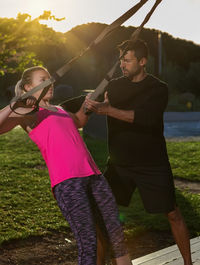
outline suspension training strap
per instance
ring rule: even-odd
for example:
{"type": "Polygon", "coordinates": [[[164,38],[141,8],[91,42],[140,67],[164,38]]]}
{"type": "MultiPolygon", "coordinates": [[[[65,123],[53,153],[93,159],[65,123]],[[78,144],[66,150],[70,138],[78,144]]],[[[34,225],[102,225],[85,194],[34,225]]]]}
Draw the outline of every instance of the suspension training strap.
{"type": "MultiPolygon", "coordinates": [[[[114,73],[119,63],[119,61],[117,61],[109,71],[106,76],[96,88],[93,93],[92,93],[90,97],[92,100],[96,100],[99,96],[105,92],[105,89],[109,82],[111,80],[114,73]]],[[[149,20],[151,16],[155,10],[157,6],[161,3],[162,0],[156,0],[156,2],[141,24],[133,33],[131,36],[131,40],[134,41],[136,41],[138,38],[141,31],[144,26],[149,20]]],[[[121,57],[123,57],[127,51],[125,48],[121,57]]]]}
{"type": "Polygon", "coordinates": [[[39,85],[35,87],[30,91],[27,92],[20,97],[14,99],[17,100],[25,99],[27,98],[39,90],[43,89],[40,96],[37,101],[37,105],[38,104],[42,98],[47,92],[51,84],[52,84],[60,78],[69,71],[74,63],[89,50],[100,42],[111,33],[111,32],[122,24],[137,12],[148,0],[140,0],[140,2],[135,5],[121,16],[112,23],[106,27],[94,41],[90,43],[90,45],[77,56],[73,58],[68,62],[66,63],[53,74],[51,78],[43,82],[39,85]]]}

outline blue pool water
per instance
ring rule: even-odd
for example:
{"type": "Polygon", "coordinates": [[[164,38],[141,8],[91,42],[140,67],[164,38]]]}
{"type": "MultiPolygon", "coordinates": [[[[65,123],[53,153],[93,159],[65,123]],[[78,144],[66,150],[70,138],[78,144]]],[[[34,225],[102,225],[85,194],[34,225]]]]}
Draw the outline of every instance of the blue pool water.
{"type": "Polygon", "coordinates": [[[196,136],[200,136],[200,121],[187,121],[175,122],[169,121],[171,122],[165,122],[164,125],[164,133],[165,137],[185,137],[196,136]]]}

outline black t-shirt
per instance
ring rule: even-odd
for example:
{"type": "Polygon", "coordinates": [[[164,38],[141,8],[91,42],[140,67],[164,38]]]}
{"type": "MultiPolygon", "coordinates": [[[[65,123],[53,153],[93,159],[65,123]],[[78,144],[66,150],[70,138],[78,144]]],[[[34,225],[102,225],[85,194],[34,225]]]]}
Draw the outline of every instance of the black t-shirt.
{"type": "Polygon", "coordinates": [[[158,79],[151,75],[147,75],[145,79],[139,82],[131,82],[128,78],[124,77],[111,80],[107,88],[109,101],[113,107],[124,110],[134,110],[135,116],[133,123],[130,123],[107,116],[108,134],[108,145],[110,157],[110,162],[117,165],[126,166],[151,166],[164,165],[168,163],[168,157],[166,147],[166,143],[163,134],[163,113],[166,107],[168,99],[168,89],[166,84],[158,79]]]}
{"type": "MultiPolygon", "coordinates": [[[[151,166],[164,165],[168,164],[168,158],[165,140],[163,134],[163,113],[167,105],[168,99],[168,89],[166,84],[151,75],[147,75],[145,79],[140,82],[131,82],[128,78],[124,77],[111,80],[107,87],[109,101],[112,106],[124,110],[134,110],[135,114],[134,122],[130,123],[107,116],[108,137],[108,146],[110,158],[110,162],[117,165],[128,166],[151,166]]],[[[73,112],[78,111],[86,96],[80,96],[66,101],[61,105],[67,110],[73,112]]]]}

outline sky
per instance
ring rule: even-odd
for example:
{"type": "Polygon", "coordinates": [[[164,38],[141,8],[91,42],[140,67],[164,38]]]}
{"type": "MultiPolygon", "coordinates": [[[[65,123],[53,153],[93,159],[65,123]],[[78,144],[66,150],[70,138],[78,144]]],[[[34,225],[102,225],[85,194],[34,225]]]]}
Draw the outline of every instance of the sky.
{"type": "MultiPolygon", "coordinates": [[[[65,32],[78,25],[93,22],[97,22],[109,24],[115,20],[134,5],[140,1],[138,0],[0,0],[0,17],[16,17],[18,13],[28,13],[34,18],[42,14],[44,10],[50,10],[52,14],[59,18],[65,17],[65,20],[60,22],[52,21],[44,22],[49,26],[53,28],[57,31],[65,32]]],[[[200,0],[163,0],[150,19],[150,21],[144,26],[147,28],[152,28],[166,32],[175,37],[192,41],[200,45],[200,32],[199,28],[200,24],[200,0]]],[[[155,0],[149,0],[139,12],[123,24],[126,26],[139,26],[143,19],[155,2],[155,0]]]]}

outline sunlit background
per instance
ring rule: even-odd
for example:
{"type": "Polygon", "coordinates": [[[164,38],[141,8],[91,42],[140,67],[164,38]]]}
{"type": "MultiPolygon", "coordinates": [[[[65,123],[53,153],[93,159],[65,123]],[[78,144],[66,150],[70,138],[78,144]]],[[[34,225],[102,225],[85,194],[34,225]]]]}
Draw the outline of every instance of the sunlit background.
{"type": "MultiPolygon", "coordinates": [[[[90,22],[110,23],[123,13],[126,11],[139,1],[133,0],[88,0],[57,0],[53,1],[45,0],[7,0],[1,2],[0,17],[16,17],[19,12],[29,14],[34,18],[42,14],[44,10],[50,10],[52,14],[59,18],[65,17],[66,19],[60,22],[52,21],[44,21],[44,23],[58,31],[65,32],[78,25],[90,22]]],[[[200,0],[163,0],[155,12],[150,20],[145,27],[159,29],[174,36],[192,41],[200,45],[200,36],[199,32],[200,18],[199,14],[200,12],[200,0]]],[[[132,18],[127,21],[124,25],[138,26],[152,5],[154,4],[155,0],[149,0],[147,4],[132,18]]]]}

